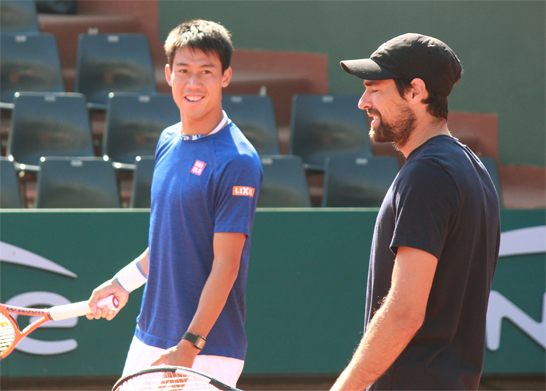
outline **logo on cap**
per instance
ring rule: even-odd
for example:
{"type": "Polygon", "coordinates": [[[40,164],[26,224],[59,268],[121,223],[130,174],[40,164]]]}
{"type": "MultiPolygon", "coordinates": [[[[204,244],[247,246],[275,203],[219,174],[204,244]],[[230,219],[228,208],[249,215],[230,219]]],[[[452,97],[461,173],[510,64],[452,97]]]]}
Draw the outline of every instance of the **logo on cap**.
{"type": "Polygon", "coordinates": [[[200,176],[202,173],[206,165],[207,164],[201,161],[197,160],[196,160],[190,172],[196,175],[200,176]]]}
{"type": "Polygon", "coordinates": [[[239,196],[246,196],[253,197],[254,195],[255,189],[251,187],[243,186],[234,186],[233,188],[232,195],[239,196]]]}

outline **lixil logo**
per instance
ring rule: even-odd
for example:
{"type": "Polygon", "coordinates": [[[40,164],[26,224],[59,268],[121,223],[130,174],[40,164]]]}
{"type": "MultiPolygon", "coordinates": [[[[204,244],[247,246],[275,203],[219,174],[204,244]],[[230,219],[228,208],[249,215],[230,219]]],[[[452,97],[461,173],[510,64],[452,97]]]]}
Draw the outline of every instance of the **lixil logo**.
{"type": "Polygon", "coordinates": [[[243,186],[234,186],[233,188],[232,195],[239,196],[246,196],[253,197],[254,195],[255,189],[251,187],[243,186]]]}

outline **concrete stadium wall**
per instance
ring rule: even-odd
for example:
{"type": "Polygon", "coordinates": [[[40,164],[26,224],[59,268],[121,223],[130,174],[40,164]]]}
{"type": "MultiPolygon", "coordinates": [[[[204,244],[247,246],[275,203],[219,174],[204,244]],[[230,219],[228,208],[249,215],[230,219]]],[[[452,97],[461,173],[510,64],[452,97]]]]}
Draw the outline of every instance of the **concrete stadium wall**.
{"type": "Polygon", "coordinates": [[[339,66],[339,61],[345,59],[367,57],[382,43],[397,35],[408,32],[417,32],[437,37],[445,41],[458,55],[465,69],[462,82],[450,96],[450,110],[499,114],[499,130],[500,160],[502,165],[518,165],[545,166],[545,3],[541,1],[266,1],[160,1],[160,37],[164,40],[170,29],[186,19],[201,18],[222,22],[233,34],[234,43],[237,48],[326,53],[329,58],[330,93],[360,93],[363,88],[359,80],[344,73],[339,66]]]}

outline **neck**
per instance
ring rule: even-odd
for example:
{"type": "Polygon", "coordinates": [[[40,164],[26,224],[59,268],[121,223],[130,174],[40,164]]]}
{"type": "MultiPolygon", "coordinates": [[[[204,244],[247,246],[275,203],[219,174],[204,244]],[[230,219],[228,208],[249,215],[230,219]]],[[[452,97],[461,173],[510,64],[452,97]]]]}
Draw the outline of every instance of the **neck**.
{"type": "Polygon", "coordinates": [[[444,118],[431,117],[417,125],[408,140],[403,146],[397,145],[397,147],[403,155],[407,158],[411,152],[433,137],[441,135],[445,135],[452,136],[447,126],[447,122],[444,118]]]}
{"type": "Polygon", "coordinates": [[[196,118],[189,116],[181,116],[181,131],[184,136],[200,135],[204,135],[209,133],[215,129],[223,119],[223,112],[221,107],[220,109],[208,115],[196,118]]]}

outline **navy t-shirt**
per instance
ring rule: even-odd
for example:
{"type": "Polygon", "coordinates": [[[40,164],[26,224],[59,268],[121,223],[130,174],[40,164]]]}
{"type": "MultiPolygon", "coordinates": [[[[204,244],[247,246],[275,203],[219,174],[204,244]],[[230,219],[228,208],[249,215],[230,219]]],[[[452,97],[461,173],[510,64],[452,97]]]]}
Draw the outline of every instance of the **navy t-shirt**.
{"type": "Polygon", "coordinates": [[[369,388],[373,390],[446,390],[477,389],[482,369],[485,344],[485,322],[489,294],[497,262],[500,239],[500,218],[498,198],[493,184],[484,166],[472,151],[452,137],[441,135],[430,139],[412,152],[387,193],[378,214],[372,245],[369,272],[365,321],[366,327],[389,291],[396,252],[401,245],[426,251],[439,259],[428,302],[424,324],[390,368],[369,388]]]}
{"type": "Polygon", "coordinates": [[[210,136],[191,141],[183,140],[179,123],[164,130],[158,143],[151,193],[151,209],[149,239],[149,272],[135,334],[144,344],[166,349],[176,345],[180,342],[195,314],[204,285],[211,271],[214,257],[213,246],[213,235],[219,232],[242,233],[247,235],[240,262],[239,273],[222,312],[207,337],[207,343],[201,354],[245,359],[247,342],[244,330],[245,312],[245,294],[252,228],[254,220],[257,200],[263,177],[261,163],[255,150],[235,124],[229,122],[222,130],[210,136]]]}

